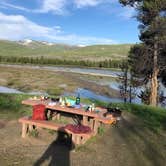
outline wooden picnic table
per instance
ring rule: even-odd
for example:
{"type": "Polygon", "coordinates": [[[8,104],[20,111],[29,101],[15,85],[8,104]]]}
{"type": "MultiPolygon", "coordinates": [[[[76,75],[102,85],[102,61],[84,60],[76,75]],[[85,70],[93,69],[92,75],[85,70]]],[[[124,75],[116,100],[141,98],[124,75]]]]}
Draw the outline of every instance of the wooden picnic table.
{"type": "MultiPolygon", "coordinates": [[[[52,102],[49,100],[42,100],[38,99],[36,100],[32,99],[22,100],[22,104],[33,106],[39,104],[44,104],[46,107],[48,109],[60,112],[64,112],[76,115],[80,115],[84,117],[83,118],[82,124],[84,125],[88,125],[89,123],[94,126],[94,128],[98,128],[99,124],[99,122],[106,124],[116,123],[116,118],[112,117],[106,118],[108,117],[104,117],[104,113],[108,112],[107,111],[107,109],[99,107],[94,108],[100,112],[90,111],[86,111],[82,108],[73,108],[65,106],[62,106],[58,103],[57,102],[55,106],[54,104],[53,106],[48,103],[52,102]],[[90,118],[90,122],[88,121],[90,118]],[[92,123],[94,124],[91,124],[92,123]]],[[[98,129],[94,129],[96,130],[98,129]]],[[[60,114],[59,115],[60,117],[60,114]]]]}

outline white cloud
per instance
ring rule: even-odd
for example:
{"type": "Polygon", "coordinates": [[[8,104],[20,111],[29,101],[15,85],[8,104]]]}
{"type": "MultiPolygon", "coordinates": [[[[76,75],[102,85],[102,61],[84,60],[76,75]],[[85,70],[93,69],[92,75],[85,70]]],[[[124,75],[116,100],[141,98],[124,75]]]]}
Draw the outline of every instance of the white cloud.
{"type": "Polygon", "coordinates": [[[110,4],[113,3],[118,2],[118,0],[74,0],[74,4],[75,4],[77,8],[82,8],[88,6],[92,7],[95,6],[106,3],[110,4]]]}
{"type": "Polygon", "coordinates": [[[110,44],[117,43],[111,39],[107,38],[102,38],[87,36],[82,36],[74,34],[65,34],[62,30],[60,26],[48,27],[39,25],[29,20],[25,17],[21,15],[5,15],[7,14],[0,13],[0,39],[15,40],[22,40],[26,38],[37,39],[55,42],[61,42],[71,44],[82,44],[86,45],[93,44],[110,44]]]}
{"type": "Polygon", "coordinates": [[[7,3],[2,1],[3,2],[0,2],[1,7],[6,8],[11,8],[24,11],[27,12],[31,12],[31,10],[23,7],[21,6],[19,6],[7,3]]]}
{"type": "Polygon", "coordinates": [[[43,0],[42,3],[41,7],[38,9],[34,10],[35,12],[44,13],[53,12],[53,13],[62,15],[67,12],[66,11],[65,7],[67,3],[67,0],[43,0]]]}
{"type": "MultiPolygon", "coordinates": [[[[40,0],[39,7],[36,9],[29,9],[24,7],[11,4],[4,1],[1,1],[0,4],[0,8],[4,8],[5,9],[10,8],[23,11],[25,12],[40,13],[48,13],[50,12],[57,15],[65,15],[69,13],[70,12],[66,9],[69,4],[75,6],[79,9],[79,8],[83,8],[88,6],[92,7],[101,5],[102,4],[112,4],[110,3],[118,4],[118,0],[69,0],[71,1],[65,0],[40,0]]],[[[120,17],[124,19],[129,19],[133,16],[135,12],[134,8],[128,7],[122,7],[124,8],[116,7],[111,7],[110,5],[108,13],[110,13],[120,17]]]]}
{"type": "Polygon", "coordinates": [[[1,8],[10,8],[23,11],[25,12],[40,13],[48,13],[50,12],[57,15],[65,15],[69,13],[68,8],[67,8],[69,5],[73,7],[74,6],[79,9],[79,8],[83,8],[89,6],[91,7],[98,6],[101,4],[105,4],[118,3],[118,0],[69,0],[37,0],[40,2],[38,8],[34,9],[30,9],[20,6],[11,4],[6,2],[2,0],[3,1],[0,1],[1,8]]]}
{"type": "Polygon", "coordinates": [[[36,9],[29,9],[21,6],[15,5],[5,2],[4,1],[0,2],[1,7],[8,8],[12,8],[18,10],[20,10],[26,12],[41,13],[46,13],[51,12],[58,15],[65,15],[63,14],[67,13],[66,7],[67,3],[67,0],[42,0],[39,7],[36,9]]]}
{"type": "Polygon", "coordinates": [[[29,20],[23,16],[21,15],[6,15],[2,13],[0,13],[0,38],[2,39],[19,40],[24,38],[39,37],[45,37],[50,34],[53,33],[53,35],[57,33],[56,28],[52,28],[41,26],[29,20]]]}
{"type": "Polygon", "coordinates": [[[87,6],[95,6],[103,2],[103,0],[74,0],[75,5],[79,8],[87,6]]]}

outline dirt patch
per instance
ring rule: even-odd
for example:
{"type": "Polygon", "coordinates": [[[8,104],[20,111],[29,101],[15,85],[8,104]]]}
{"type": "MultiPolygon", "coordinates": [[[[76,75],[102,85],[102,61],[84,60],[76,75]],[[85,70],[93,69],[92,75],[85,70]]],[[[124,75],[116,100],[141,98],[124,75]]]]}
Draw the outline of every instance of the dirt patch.
{"type": "Polygon", "coordinates": [[[0,120],[0,129],[4,128],[6,123],[5,121],[0,120]]]}

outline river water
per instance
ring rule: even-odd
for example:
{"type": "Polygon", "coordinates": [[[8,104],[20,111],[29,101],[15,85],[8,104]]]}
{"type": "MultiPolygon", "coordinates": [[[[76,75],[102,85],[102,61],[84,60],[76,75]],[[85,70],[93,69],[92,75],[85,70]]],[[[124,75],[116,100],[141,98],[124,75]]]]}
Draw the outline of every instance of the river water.
{"type": "Polygon", "coordinates": [[[100,69],[86,68],[70,67],[64,67],[50,66],[46,66],[30,65],[12,65],[4,64],[0,64],[0,66],[11,67],[18,68],[22,68],[22,67],[26,68],[35,69],[39,69],[53,71],[60,71],[73,73],[86,74],[92,75],[101,76],[116,77],[122,73],[121,71],[117,71],[106,69],[100,69]]]}

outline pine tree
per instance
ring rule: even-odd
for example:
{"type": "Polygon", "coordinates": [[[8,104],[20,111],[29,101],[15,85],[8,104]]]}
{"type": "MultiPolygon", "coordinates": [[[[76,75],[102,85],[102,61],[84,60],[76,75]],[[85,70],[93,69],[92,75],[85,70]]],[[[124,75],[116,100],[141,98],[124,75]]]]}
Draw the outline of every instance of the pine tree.
{"type": "Polygon", "coordinates": [[[144,75],[144,80],[149,81],[151,90],[150,91],[150,96],[149,100],[151,105],[155,106],[157,105],[158,91],[158,78],[162,77],[161,78],[162,80],[166,85],[166,80],[164,77],[166,74],[166,56],[165,52],[166,44],[166,0],[119,0],[122,4],[126,6],[127,5],[134,7],[137,11],[137,18],[140,23],[139,27],[140,31],[140,39],[142,42],[142,44],[138,46],[134,46],[130,52],[130,56],[132,58],[131,62],[137,61],[138,63],[136,64],[137,68],[141,69],[135,73],[139,74],[142,72],[144,72],[140,75],[144,75]],[[138,58],[136,59],[134,61],[134,58],[138,58]],[[133,56],[131,56],[132,53],[133,56]]]}

